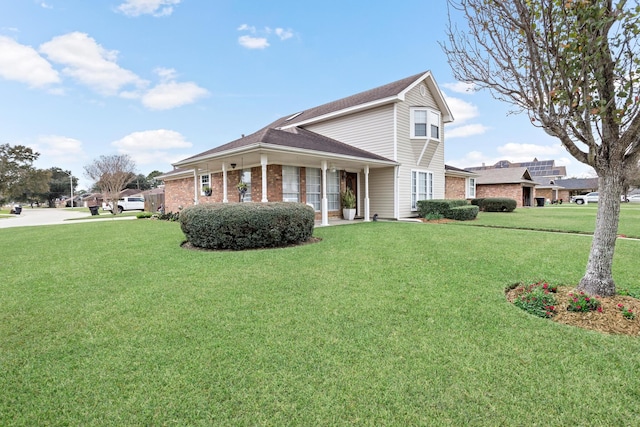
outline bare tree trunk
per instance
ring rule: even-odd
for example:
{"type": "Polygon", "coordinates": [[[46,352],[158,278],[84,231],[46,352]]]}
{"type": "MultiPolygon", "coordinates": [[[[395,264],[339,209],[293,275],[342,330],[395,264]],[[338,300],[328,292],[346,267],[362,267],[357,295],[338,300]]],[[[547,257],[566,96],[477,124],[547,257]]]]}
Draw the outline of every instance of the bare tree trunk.
{"type": "Polygon", "coordinates": [[[599,178],[599,197],[595,230],[585,275],[581,280],[577,289],[592,295],[605,296],[613,296],[616,290],[612,275],[612,266],[619,222],[620,206],[620,197],[623,185],[621,174],[611,170],[599,178]]]}

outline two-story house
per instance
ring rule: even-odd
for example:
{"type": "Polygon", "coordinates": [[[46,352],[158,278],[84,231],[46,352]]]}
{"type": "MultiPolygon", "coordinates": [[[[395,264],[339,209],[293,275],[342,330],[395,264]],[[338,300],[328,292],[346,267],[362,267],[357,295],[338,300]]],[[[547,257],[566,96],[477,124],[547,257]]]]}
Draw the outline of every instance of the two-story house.
{"type": "Polygon", "coordinates": [[[177,162],[174,170],[159,177],[165,181],[165,210],[175,212],[194,203],[293,201],[312,205],[323,224],[328,224],[328,218],[340,216],[340,192],[352,188],[357,200],[357,215],[368,221],[376,214],[381,218],[399,219],[416,216],[416,202],[423,199],[444,198],[445,178],[444,155],[444,124],[453,121],[451,112],[431,73],[425,72],[326,104],[287,115],[252,134],[177,162]]]}

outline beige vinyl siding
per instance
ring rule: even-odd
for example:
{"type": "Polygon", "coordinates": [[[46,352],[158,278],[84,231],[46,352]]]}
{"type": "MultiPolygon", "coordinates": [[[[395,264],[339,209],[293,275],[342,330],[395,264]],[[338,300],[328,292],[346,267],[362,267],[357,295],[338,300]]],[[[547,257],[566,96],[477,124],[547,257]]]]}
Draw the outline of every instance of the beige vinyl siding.
{"type": "Polygon", "coordinates": [[[410,107],[427,107],[439,112],[439,110],[433,97],[427,87],[426,96],[422,96],[420,92],[420,86],[424,83],[420,83],[407,93],[404,102],[397,105],[398,123],[398,160],[401,164],[399,171],[399,217],[408,217],[417,216],[416,212],[411,210],[411,170],[418,170],[433,173],[433,197],[437,199],[444,198],[444,129],[441,116],[440,120],[440,141],[417,139],[410,139],[410,107]],[[428,145],[419,164],[417,162],[424,146],[428,141],[428,145]]]}
{"type": "MultiPolygon", "coordinates": [[[[389,168],[371,169],[369,175],[369,186],[370,208],[370,213],[371,217],[377,213],[382,218],[394,218],[394,167],[387,167],[389,168]]],[[[364,197],[364,183],[362,186],[362,197],[364,197]]]]}
{"type": "Polygon", "coordinates": [[[326,136],[392,160],[394,155],[393,138],[393,105],[386,105],[370,110],[356,113],[324,122],[303,127],[309,130],[326,136]]]}

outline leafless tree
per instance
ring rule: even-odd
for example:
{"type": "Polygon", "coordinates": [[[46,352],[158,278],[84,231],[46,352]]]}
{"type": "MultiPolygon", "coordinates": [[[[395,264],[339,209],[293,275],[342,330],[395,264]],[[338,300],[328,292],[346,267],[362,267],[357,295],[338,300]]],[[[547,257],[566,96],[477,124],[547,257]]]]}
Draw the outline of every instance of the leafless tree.
{"type": "Polygon", "coordinates": [[[135,171],[136,167],[135,162],[127,155],[112,155],[108,156],[101,156],[90,164],[84,167],[85,175],[94,181],[103,194],[106,202],[111,203],[113,213],[117,213],[117,204],[120,192],[136,177],[135,171]]]}
{"type": "Polygon", "coordinates": [[[595,231],[585,274],[577,287],[592,294],[605,296],[615,294],[612,266],[617,233],[625,169],[637,164],[640,157],[640,124],[638,90],[640,49],[638,43],[640,31],[637,2],[605,0],[449,0],[448,40],[441,43],[457,80],[476,84],[479,89],[489,89],[495,98],[512,104],[516,111],[528,114],[532,123],[558,139],[574,158],[594,168],[599,178],[599,200],[595,231]]]}

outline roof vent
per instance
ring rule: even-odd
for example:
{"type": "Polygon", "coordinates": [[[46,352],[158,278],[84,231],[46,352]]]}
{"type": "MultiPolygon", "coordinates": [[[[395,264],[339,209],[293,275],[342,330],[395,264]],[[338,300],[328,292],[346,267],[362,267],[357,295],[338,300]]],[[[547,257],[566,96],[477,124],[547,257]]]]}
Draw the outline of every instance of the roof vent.
{"type": "Polygon", "coordinates": [[[297,117],[303,113],[303,111],[301,111],[299,112],[294,114],[285,120],[285,121],[289,121],[297,117]]]}

